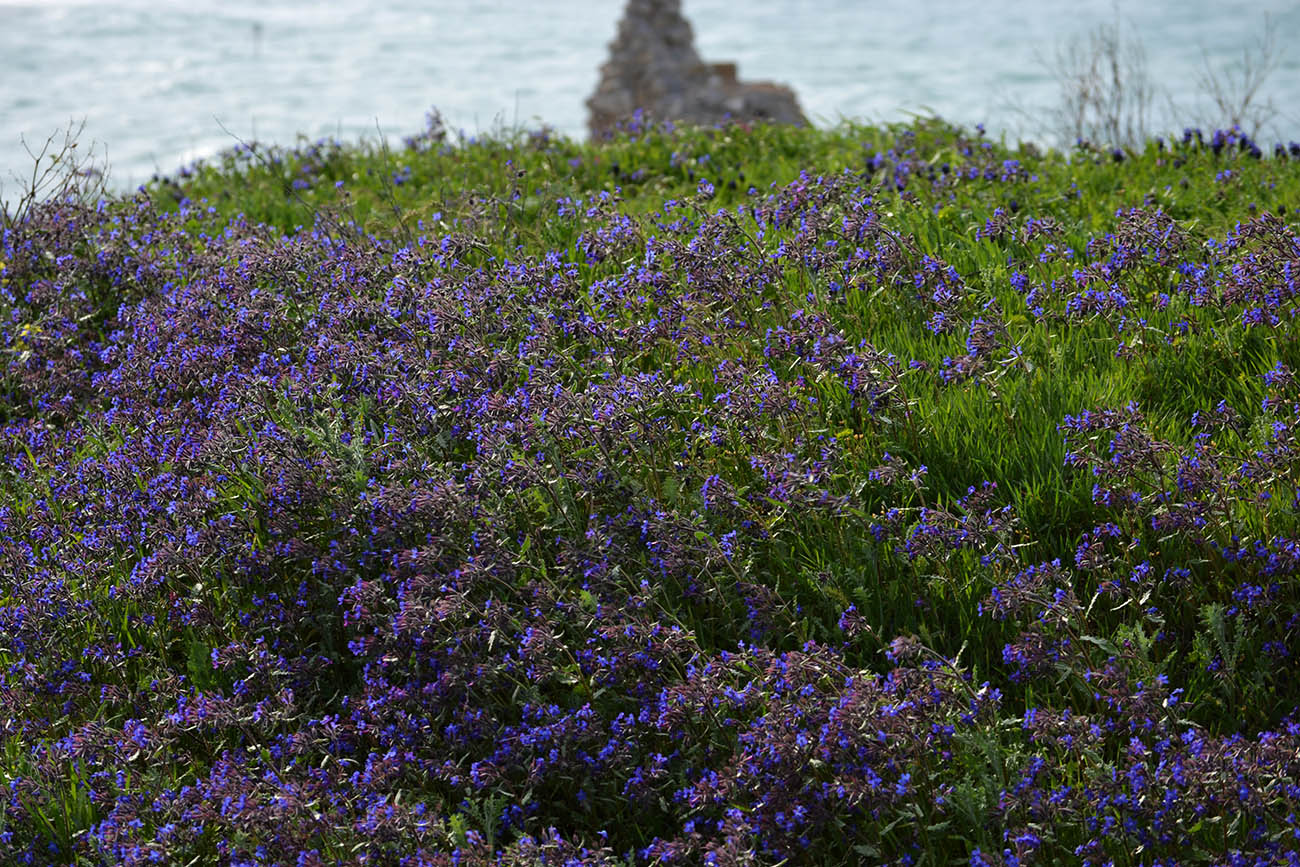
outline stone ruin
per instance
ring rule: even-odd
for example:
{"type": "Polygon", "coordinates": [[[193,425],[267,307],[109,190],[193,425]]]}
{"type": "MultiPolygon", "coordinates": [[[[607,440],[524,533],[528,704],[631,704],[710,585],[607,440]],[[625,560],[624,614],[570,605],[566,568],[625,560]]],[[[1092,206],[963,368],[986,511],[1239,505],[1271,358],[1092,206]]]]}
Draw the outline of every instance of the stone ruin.
{"type": "Polygon", "coordinates": [[[692,27],[681,12],[681,0],[628,0],[607,62],[602,66],[600,83],[586,104],[589,110],[589,132],[594,139],[610,133],[640,110],[648,120],[713,125],[728,120],[743,122],[759,121],[795,124],[807,123],[793,91],[787,86],[770,82],[738,81],[736,63],[704,63],[695,50],[692,27]]]}

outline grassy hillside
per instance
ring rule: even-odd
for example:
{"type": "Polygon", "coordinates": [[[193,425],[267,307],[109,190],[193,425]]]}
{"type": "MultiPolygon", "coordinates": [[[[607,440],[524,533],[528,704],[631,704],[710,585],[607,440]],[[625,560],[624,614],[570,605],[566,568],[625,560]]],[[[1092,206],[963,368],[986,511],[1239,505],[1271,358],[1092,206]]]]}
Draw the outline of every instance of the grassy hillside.
{"type": "Polygon", "coordinates": [[[1232,131],[1150,142],[1143,153],[1015,150],[934,120],[890,128],[637,130],[595,146],[540,133],[448,142],[438,125],[398,145],[247,146],[113,202],[48,201],[3,234],[0,252],[0,860],[6,863],[453,864],[1031,864],[1293,864],[1300,844],[1300,443],[1298,367],[1300,145],[1266,154],[1232,131]]]}

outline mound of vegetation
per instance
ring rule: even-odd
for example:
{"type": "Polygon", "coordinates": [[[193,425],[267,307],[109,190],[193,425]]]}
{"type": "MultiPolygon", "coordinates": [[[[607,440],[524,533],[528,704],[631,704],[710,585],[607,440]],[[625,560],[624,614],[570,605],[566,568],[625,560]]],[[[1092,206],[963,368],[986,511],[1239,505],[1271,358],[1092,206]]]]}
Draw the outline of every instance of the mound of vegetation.
{"type": "Polygon", "coordinates": [[[1235,131],[1150,142],[1143,152],[1013,150],[935,120],[897,127],[637,129],[595,146],[537,133],[448,143],[436,124],[398,148],[318,142],[287,151],[249,146],[113,201],[58,198],[26,209],[0,240],[0,861],[7,863],[450,864],[1295,863],[1300,805],[1300,385],[1298,373],[1300,146],[1266,155],[1235,131]]]}

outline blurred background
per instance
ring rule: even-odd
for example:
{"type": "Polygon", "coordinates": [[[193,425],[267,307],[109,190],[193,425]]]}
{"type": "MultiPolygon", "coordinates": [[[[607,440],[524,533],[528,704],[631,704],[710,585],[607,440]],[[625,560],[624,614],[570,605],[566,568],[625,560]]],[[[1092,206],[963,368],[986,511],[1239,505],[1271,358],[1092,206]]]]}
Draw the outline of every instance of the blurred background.
{"type": "MultiPolygon", "coordinates": [[[[503,127],[548,125],[573,137],[585,136],[585,100],[593,89],[622,10],[622,0],[473,0],[410,0],[314,2],[222,0],[0,0],[0,193],[13,190],[32,169],[22,141],[37,149],[54,131],[85,121],[82,143],[106,154],[112,188],[127,189],[245,140],[286,144],[305,138],[378,139],[380,129],[394,145],[423,127],[427,109],[437,106],[452,131],[471,136],[503,127]]],[[[831,125],[841,118],[892,123],[919,112],[970,125],[983,122],[991,134],[1051,143],[1064,139],[1058,115],[1073,53],[1087,53],[1100,26],[1120,35],[1126,47],[1141,45],[1153,94],[1150,123],[1156,133],[1222,122],[1203,81],[1207,70],[1238,90],[1261,78],[1253,99],[1263,146],[1300,135],[1300,3],[1191,0],[1115,3],[1110,0],[914,0],[910,3],[843,0],[683,0],[703,59],[737,61],[742,78],[776,80],[792,86],[813,123],[831,125]]]]}

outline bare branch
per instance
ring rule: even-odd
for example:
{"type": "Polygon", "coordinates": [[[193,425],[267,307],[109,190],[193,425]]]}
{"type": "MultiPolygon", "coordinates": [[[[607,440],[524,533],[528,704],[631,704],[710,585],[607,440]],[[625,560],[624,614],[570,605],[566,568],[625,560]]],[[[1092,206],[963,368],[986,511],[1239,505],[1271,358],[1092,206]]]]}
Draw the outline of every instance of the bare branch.
{"type": "Polygon", "coordinates": [[[1063,144],[1082,142],[1134,149],[1141,147],[1149,133],[1150,113],[1156,90],[1148,74],[1145,49],[1140,39],[1123,34],[1118,18],[1113,23],[1100,25],[1084,36],[1077,36],[1058,47],[1054,58],[1045,65],[1061,87],[1061,102],[1055,113],[1056,131],[1063,144]]]}
{"type": "Polygon", "coordinates": [[[96,200],[106,195],[107,159],[97,156],[93,141],[89,148],[79,149],[79,141],[85,129],[85,119],[77,123],[69,122],[68,128],[52,132],[37,150],[25,138],[19,139],[32,161],[31,174],[23,179],[12,173],[10,178],[19,185],[19,193],[14,202],[0,197],[0,227],[10,229],[23,220],[37,204],[49,200],[64,200],[70,198],[88,202],[96,200]]]}
{"type": "Polygon", "coordinates": [[[1207,51],[1202,48],[1202,67],[1197,79],[1198,89],[1210,105],[1209,113],[1202,119],[1206,127],[1238,127],[1252,139],[1276,120],[1279,112],[1271,98],[1263,98],[1262,91],[1267,81],[1281,64],[1282,56],[1270,19],[1266,14],[1263,29],[1252,43],[1243,48],[1240,63],[1216,68],[1211,62],[1207,51]]]}

